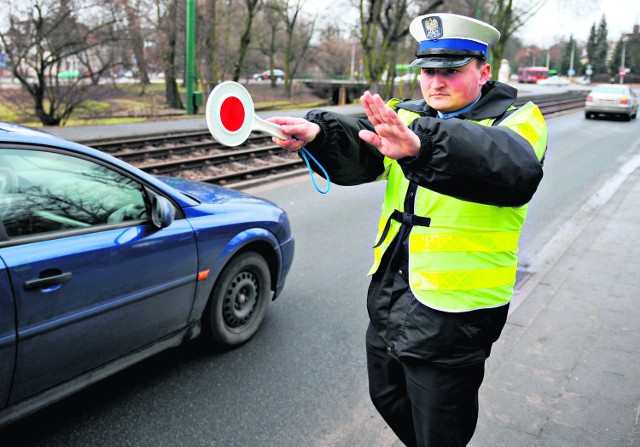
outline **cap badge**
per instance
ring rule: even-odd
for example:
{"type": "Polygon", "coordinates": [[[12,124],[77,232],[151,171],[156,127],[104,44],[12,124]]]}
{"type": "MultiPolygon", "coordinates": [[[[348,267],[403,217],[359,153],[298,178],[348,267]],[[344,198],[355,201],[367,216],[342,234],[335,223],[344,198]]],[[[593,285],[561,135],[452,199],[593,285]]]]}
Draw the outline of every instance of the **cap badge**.
{"type": "Polygon", "coordinates": [[[442,23],[440,17],[433,16],[427,18],[423,21],[423,25],[425,32],[426,38],[430,40],[435,39],[440,39],[443,35],[442,23]]]}

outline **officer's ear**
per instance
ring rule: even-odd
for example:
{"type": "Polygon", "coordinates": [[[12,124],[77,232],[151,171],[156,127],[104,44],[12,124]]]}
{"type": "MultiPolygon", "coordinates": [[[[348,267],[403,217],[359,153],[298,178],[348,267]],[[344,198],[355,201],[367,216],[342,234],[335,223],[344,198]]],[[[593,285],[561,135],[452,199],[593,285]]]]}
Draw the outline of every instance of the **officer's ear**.
{"type": "Polygon", "coordinates": [[[486,61],[482,60],[478,60],[478,63],[480,72],[480,76],[479,85],[482,86],[486,84],[491,78],[491,65],[486,61]]]}

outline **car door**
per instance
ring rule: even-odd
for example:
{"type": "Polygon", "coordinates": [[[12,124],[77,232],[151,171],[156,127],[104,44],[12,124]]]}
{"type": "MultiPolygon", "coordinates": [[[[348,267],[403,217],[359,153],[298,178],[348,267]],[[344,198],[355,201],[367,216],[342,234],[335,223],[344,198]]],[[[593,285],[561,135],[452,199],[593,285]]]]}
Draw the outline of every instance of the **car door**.
{"type": "Polygon", "coordinates": [[[9,240],[3,246],[0,242],[0,255],[6,263],[15,297],[18,341],[15,379],[10,401],[17,401],[148,346],[185,327],[194,299],[197,264],[195,240],[191,225],[180,216],[167,228],[159,229],[150,223],[149,188],[129,173],[100,161],[69,152],[32,147],[28,148],[0,148],[2,163],[14,172],[12,197],[2,220],[9,240]]]}
{"type": "MultiPolygon", "coordinates": [[[[2,258],[0,256],[0,409],[6,406],[13,376],[16,342],[15,309],[14,311],[13,296],[6,266],[2,258]]],[[[3,241],[2,224],[0,221],[0,241],[3,241]]]]}

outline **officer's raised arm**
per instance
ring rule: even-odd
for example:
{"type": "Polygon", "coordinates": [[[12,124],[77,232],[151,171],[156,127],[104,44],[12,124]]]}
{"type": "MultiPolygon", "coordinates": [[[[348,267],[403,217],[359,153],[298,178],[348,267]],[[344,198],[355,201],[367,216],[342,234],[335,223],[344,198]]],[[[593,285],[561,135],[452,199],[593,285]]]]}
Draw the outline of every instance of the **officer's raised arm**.
{"type": "Polygon", "coordinates": [[[361,96],[361,101],[368,119],[374,127],[375,132],[368,130],[361,130],[359,133],[360,138],[366,142],[373,145],[384,155],[393,159],[398,159],[406,157],[413,157],[417,155],[420,149],[420,140],[399,118],[393,109],[389,108],[377,94],[373,95],[368,91],[361,96]]]}

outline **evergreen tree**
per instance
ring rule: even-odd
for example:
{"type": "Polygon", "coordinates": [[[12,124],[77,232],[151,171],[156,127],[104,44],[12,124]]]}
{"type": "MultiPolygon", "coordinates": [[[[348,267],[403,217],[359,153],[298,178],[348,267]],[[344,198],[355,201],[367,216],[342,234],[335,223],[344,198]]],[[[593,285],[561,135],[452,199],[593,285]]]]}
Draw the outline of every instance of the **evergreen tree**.
{"type": "MultiPolygon", "coordinates": [[[[621,67],[622,61],[622,49],[624,45],[622,38],[617,42],[611,59],[609,65],[609,71],[612,73],[617,73],[621,67]]],[[[627,65],[626,62],[626,53],[625,56],[625,65],[627,65]]]]}
{"type": "Polygon", "coordinates": [[[640,33],[623,35],[617,43],[609,65],[610,72],[617,75],[623,64],[622,58],[623,48],[624,50],[624,68],[628,68],[630,76],[639,75],[640,73],[640,33]],[[626,42],[622,41],[626,38],[626,42]]]}
{"type": "MultiPolygon", "coordinates": [[[[594,67],[595,54],[596,42],[596,27],[594,22],[591,28],[587,43],[585,48],[588,59],[587,65],[594,67]]],[[[585,74],[586,66],[582,68],[582,74],[585,74]]],[[[593,73],[596,73],[595,69],[593,69],[593,73]]]]}
{"type": "Polygon", "coordinates": [[[629,34],[628,39],[626,44],[625,59],[625,66],[630,69],[630,73],[636,75],[640,75],[640,33],[636,33],[634,34],[629,34]]]}
{"type": "Polygon", "coordinates": [[[595,57],[597,70],[598,71],[594,70],[595,73],[607,73],[607,57],[609,50],[609,45],[607,39],[608,33],[606,21],[605,16],[603,15],[600,23],[597,30],[596,39],[595,57]]]}
{"type": "Polygon", "coordinates": [[[579,56],[580,52],[577,43],[574,39],[573,35],[571,35],[569,41],[565,46],[562,55],[559,70],[560,74],[568,74],[568,71],[572,68],[577,73],[580,67],[579,56]],[[571,62],[573,57],[573,63],[571,62]]]}
{"type": "Polygon", "coordinates": [[[592,67],[592,71],[594,75],[608,73],[607,61],[607,57],[609,49],[609,45],[607,39],[607,33],[608,35],[606,20],[605,16],[603,15],[597,29],[595,23],[592,25],[586,49],[589,62],[588,62],[592,67]]]}

